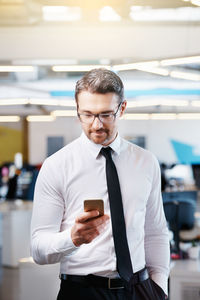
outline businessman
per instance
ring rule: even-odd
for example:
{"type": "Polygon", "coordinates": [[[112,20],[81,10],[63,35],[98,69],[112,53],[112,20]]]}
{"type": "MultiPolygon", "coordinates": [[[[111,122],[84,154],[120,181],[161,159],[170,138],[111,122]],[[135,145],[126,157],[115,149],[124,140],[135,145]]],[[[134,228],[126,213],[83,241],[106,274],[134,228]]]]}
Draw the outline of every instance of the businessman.
{"type": "Polygon", "coordinates": [[[60,262],[60,271],[61,285],[57,300],[107,300],[124,299],[141,300],[145,299],[154,300],[166,298],[169,269],[169,247],[168,232],[164,215],[161,195],[160,174],[159,164],[153,154],[121,138],[118,132],[118,123],[125,111],[127,103],[124,98],[124,89],[122,81],[114,72],[104,69],[93,69],[87,73],[76,83],[75,96],[77,108],[77,115],[83,131],[80,137],[45,160],[38,177],[35,189],[33,214],[32,219],[32,256],[37,264],[51,264],[60,262]],[[84,212],[83,203],[87,199],[104,199],[104,215],[99,215],[98,209],[84,212]]]}

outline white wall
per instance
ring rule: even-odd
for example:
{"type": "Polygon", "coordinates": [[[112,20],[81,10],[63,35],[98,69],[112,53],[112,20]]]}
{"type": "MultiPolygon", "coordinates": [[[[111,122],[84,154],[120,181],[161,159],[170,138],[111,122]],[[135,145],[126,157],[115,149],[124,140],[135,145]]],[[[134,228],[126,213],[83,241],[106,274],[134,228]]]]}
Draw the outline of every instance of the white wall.
{"type": "Polygon", "coordinates": [[[53,122],[35,122],[29,123],[29,162],[32,164],[37,164],[43,162],[46,157],[47,151],[47,136],[64,136],[64,143],[67,144],[80,135],[81,131],[78,119],[74,118],[58,118],[53,122]]]}
{"type": "MultiPolygon", "coordinates": [[[[158,121],[154,120],[148,121],[134,121],[120,120],[119,125],[119,130],[122,137],[129,138],[136,136],[146,136],[147,144],[147,148],[155,154],[160,161],[168,162],[169,163],[176,162],[176,157],[174,152],[170,143],[170,139],[175,139],[182,142],[190,144],[200,144],[200,121],[196,120],[178,121],[179,120],[163,121],[158,121]]],[[[80,135],[81,131],[79,121],[75,118],[58,118],[55,122],[45,123],[30,123],[29,128],[30,163],[35,164],[40,163],[45,159],[47,150],[46,148],[47,142],[47,136],[64,136],[65,144],[67,144],[80,135]]]]}

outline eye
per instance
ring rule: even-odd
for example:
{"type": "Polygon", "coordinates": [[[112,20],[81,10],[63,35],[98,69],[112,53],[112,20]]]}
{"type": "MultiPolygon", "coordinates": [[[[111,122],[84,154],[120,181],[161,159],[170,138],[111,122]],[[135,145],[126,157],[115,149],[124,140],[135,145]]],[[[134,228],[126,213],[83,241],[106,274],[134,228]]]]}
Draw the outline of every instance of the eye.
{"type": "Polygon", "coordinates": [[[89,118],[93,117],[93,115],[91,114],[83,114],[84,117],[89,118]]]}
{"type": "Polygon", "coordinates": [[[106,119],[112,117],[112,114],[100,114],[101,118],[106,119]]]}

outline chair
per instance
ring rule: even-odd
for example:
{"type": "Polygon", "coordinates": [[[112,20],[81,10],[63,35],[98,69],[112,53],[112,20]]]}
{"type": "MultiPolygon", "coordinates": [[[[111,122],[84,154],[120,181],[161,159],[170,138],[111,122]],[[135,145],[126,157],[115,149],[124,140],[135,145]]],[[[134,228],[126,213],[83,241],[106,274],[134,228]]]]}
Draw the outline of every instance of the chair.
{"type": "Polygon", "coordinates": [[[179,246],[180,238],[179,234],[181,229],[184,229],[189,230],[193,228],[195,220],[194,216],[195,210],[195,206],[194,201],[190,200],[179,200],[181,199],[177,200],[179,201],[173,200],[166,202],[164,202],[164,210],[166,218],[169,224],[169,229],[174,233],[175,249],[174,249],[176,253],[181,254],[180,248],[179,246]]]}

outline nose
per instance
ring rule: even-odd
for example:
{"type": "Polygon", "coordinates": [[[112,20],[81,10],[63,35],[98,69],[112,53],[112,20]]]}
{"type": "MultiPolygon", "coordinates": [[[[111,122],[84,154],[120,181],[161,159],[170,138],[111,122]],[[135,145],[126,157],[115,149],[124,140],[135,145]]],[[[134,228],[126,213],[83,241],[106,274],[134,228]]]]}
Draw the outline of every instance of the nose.
{"type": "Polygon", "coordinates": [[[92,127],[95,129],[99,129],[103,127],[103,125],[101,121],[100,121],[98,117],[95,117],[94,121],[93,122],[92,127]]]}

